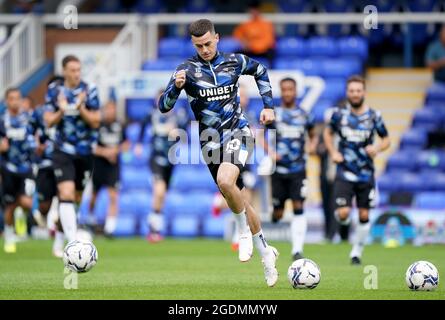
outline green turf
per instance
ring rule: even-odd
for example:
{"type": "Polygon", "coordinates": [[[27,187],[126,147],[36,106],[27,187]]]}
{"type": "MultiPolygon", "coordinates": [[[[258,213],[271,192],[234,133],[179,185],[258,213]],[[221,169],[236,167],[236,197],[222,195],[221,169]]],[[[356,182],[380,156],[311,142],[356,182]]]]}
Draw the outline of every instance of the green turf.
{"type": "Polygon", "coordinates": [[[18,244],[18,252],[10,256],[0,251],[0,299],[445,299],[445,291],[443,283],[435,292],[412,292],[406,287],[404,277],[407,267],[416,260],[429,260],[443,273],[445,269],[445,247],[440,245],[419,247],[406,246],[387,250],[380,245],[373,245],[366,248],[363,263],[378,266],[378,290],[365,290],[363,285],[366,275],[361,267],[350,266],[348,256],[350,246],[345,244],[333,245],[305,245],[305,255],[318,263],[321,269],[322,278],[318,287],[313,290],[293,290],[287,280],[287,269],[291,262],[289,252],[291,246],[287,243],[274,243],[281,253],[277,264],[280,274],[280,280],[274,288],[268,288],[265,283],[261,264],[257,254],[249,263],[238,263],[237,255],[230,250],[228,243],[217,240],[167,240],[160,244],[152,245],[141,239],[129,239],[109,241],[104,239],[95,239],[99,254],[98,265],[88,273],[79,275],[78,290],[64,290],[64,274],[62,261],[51,256],[51,241],[30,241],[18,244]]]}

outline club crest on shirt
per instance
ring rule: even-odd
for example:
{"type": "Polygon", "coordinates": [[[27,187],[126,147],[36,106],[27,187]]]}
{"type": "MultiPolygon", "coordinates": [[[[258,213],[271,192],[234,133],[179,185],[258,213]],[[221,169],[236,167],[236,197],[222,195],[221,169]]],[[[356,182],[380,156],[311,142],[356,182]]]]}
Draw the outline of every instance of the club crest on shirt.
{"type": "Polygon", "coordinates": [[[202,72],[200,67],[196,67],[198,68],[195,68],[195,74],[194,74],[196,78],[198,78],[202,77],[202,72]]]}

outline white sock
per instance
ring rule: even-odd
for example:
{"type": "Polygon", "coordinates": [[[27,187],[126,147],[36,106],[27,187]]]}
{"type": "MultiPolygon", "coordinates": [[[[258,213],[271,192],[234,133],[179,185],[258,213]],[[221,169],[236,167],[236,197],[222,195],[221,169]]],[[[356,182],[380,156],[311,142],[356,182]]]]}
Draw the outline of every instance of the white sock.
{"type": "Polygon", "coordinates": [[[257,249],[262,257],[268,254],[269,252],[268,247],[269,249],[269,247],[265,238],[261,229],[259,232],[253,235],[253,242],[254,242],[257,249]]]}
{"type": "Polygon", "coordinates": [[[106,218],[106,220],[104,228],[105,233],[110,234],[111,234],[114,232],[116,228],[117,220],[115,216],[110,216],[106,218]]]}
{"type": "Polygon", "coordinates": [[[13,225],[5,225],[4,228],[4,238],[6,243],[9,243],[14,242],[14,238],[15,234],[14,227],[13,225]]]}
{"type": "Polygon", "coordinates": [[[294,215],[291,222],[291,232],[292,250],[292,254],[298,253],[302,253],[303,251],[304,240],[305,238],[307,227],[307,220],[305,215],[303,214],[299,214],[301,215],[294,215]]]}
{"type": "Polygon", "coordinates": [[[164,225],[163,217],[161,213],[157,213],[153,212],[152,213],[148,215],[148,224],[151,229],[155,232],[161,232],[163,229],[163,223],[164,225]]]}
{"type": "Polygon", "coordinates": [[[239,230],[238,223],[236,223],[235,222],[234,227],[232,238],[232,243],[238,243],[239,241],[239,232],[240,234],[239,230]]]}
{"type": "Polygon", "coordinates": [[[243,211],[237,214],[238,213],[234,213],[234,215],[236,227],[239,233],[242,234],[250,232],[250,229],[247,222],[246,209],[243,210],[243,211]]]}
{"type": "Polygon", "coordinates": [[[61,224],[68,242],[70,242],[76,239],[77,227],[77,220],[75,208],[74,204],[71,202],[60,202],[59,207],[59,215],[61,224]]]}
{"type": "Polygon", "coordinates": [[[58,250],[63,250],[64,246],[65,237],[64,233],[58,230],[57,230],[55,234],[55,236],[53,246],[53,251],[58,250]]]}
{"type": "Polygon", "coordinates": [[[352,250],[350,254],[350,257],[361,257],[363,252],[364,247],[369,234],[371,225],[369,221],[365,223],[360,222],[357,226],[353,242],[353,246],[352,250]]]}

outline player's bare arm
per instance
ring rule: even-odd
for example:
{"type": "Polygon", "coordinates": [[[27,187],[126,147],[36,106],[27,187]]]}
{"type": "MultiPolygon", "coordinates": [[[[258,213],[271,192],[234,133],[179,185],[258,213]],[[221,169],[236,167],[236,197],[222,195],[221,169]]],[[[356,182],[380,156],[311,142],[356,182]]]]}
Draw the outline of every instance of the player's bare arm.
{"type": "Polygon", "coordinates": [[[334,147],[334,143],[333,138],[334,133],[330,127],[326,127],[323,133],[323,137],[325,142],[326,148],[333,161],[336,163],[340,163],[344,161],[343,155],[334,147]]]}

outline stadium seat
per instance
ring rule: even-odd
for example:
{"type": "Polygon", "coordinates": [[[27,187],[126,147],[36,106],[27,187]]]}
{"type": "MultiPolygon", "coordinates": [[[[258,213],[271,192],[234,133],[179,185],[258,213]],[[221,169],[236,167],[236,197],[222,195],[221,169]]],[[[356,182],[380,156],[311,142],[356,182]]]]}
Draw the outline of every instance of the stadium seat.
{"type": "Polygon", "coordinates": [[[230,53],[240,52],[241,48],[242,50],[242,46],[241,44],[236,38],[230,37],[223,37],[225,38],[221,38],[218,44],[218,49],[223,52],[230,53]]]}
{"type": "Polygon", "coordinates": [[[331,37],[320,37],[316,36],[310,38],[307,43],[308,53],[313,56],[334,56],[338,54],[338,48],[337,43],[335,39],[331,37]]]}
{"type": "Polygon", "coordinates": [[[424,171],[419,175],[425,186],[425,188],[421,191],[444,191],[445,189],[445,173],[441,173],[436,171],[424,171]]]}
{"type": "Polygon", "coordinates": [[[162,11],[161,3],[163,3],[159,0],[139,0],[137,4],[133,8],[139,13],[158,13],[162,11]]]}
{"type": "Polygon", "coordinates": [[[130,121],[140,121],[143,119],[152,111],[153,107],[153,99],[147,98],[127,98],[126,101],[126,107],[127,115],[130,121]]]}
{"type": "Polygon", "coordinates": [[[202,167],[194,169],[195,165],[186,165],[176,167],[172,176],[171,187],[174,190],[180,191],[201,190],[216,191],[216,187],[214,182],[208,170],[204,171],[201,170],[202,167]]]}
{"type": "Polygon", "coordinates": [[[398,177],[399,179],[398,183],[399,187],[399,191],[413,192],[424,191],[428,190],[428,188],[425,184],[421,176],[420,175],[408,172],[404,172],[406,173],[403,173],[398,177]]]}
{"type": "Polygon", "coordinates": [[[393,171],[400,170],[414,171],[416,168],[416,163],[417,162],[413,161],[413,156],[416,154],[408,151],[402,150],[391,155],[388,160],[386,166],[386,171],[389,172],[393,171]]]}
{"type": "Polygon", "coordinates": [[[100,4],[99,6],[96,10],[96,12],[101,13],[114,13],[119,12],[123,9],[121,5],[121,1],[119,0],[111,0],[107,1],[102,1],[98,3],[100,4]]]}
{"type": "Polygon", "coordinates": [[[187,216],[181,215],[177,215],[172,219],[171,224],[171,235],[174,237],[195,237],[199,235],[199,231],[200,223],[198,216],[186,215],[187,216]]]}
{"type": "Polygon", "coordinates": [[[208,0],[191,0],[189,1],[185,1],[186,3],[185,8],[185,12],[190,13],[202,13],[209,12],[211,9],[211,7],[208,0]]]}
{"type": "Polygon", "coordinates": [[[158,52],[158,56],[164,58],[181,57],[181,53],[183,52],[186,40],[182,37],[171,37],[167,38],[164,38],[160,39],[159,43],[158,52]]]}
{"type": "Polygon", "coordinates": [[[444,151],[432,150],[425,150],[416,154],[416,164],[418,169],[422,171],[422,170],[431,169],[444,170],[445,172],[445,153],[444,151]]]}
{"type": "Polygon", "coordinates": [[[395,192],[399,190],[399,179],[400,175],[399,174],[395,174],[391,172],[392,173],[386,173],[380,176],[377,180],[378,187],[380,191],[385,192],[395,192]]]}
{"type": "Polygon", "coordinates": [[[121,169],[120,176],[121,188],[127,190],[138,189],[149,190],[151,187],[151,182],[152,178],[148,168],[143,168],[123,167],[121,169]]]}
{"type": "Polygon", "coordinates": [[[135,122],[130,124],[125,128],[125,131],[126,139],[133,143],[135,143],[138,141],[140,133],[141,127],[141,126],[139,123],[135,122]]]}
{"type": "Polygon", "coordinates": [[[354,56],[359,57],[364,62],[368,57],[368,43],[366,39],[362,37],[344,37],[338,40],[338,44],[339,52],[341,56],[354,56]]]}
{"type": "Polygon", "coordinates": [[[445,84],[435,83],[427,89],[426,100],[427,104],[430,103],[439,103],[443,104],[445,100],[445,84]]]}
{"type": "Polygon", "coordinates": [[[121,153],[120,158],[121,169],[122,168],[132,167],[137,168],[147,168],[148,171],[149,158],[151,151],[151,146],[147,144],[144,144],[142,149],[142,153],[138,155],[135,154],[134,146],[129,150],[121,153]]]}
{"type": "Polygon", "coordinates": [[[321,64],[322,72],[323,77],[339,77],[346,78],[353,74],[362,73],[362,64],[359,58],[351,58],[345,59],[324,59],[319,62],[321,64]]]}
{"type": "Polygon", "coordinates": [[[423,209],[441,209],[441,210],[445,209],[445,191],[440,191],[442,192],[426,192],[416,193],[414,203],[416,208],[423,209]]]}
{"type": "Polygon", "coordinates": [[[306,53],[306,42],[304,39],[293,37],[283,37],[279,39],[278,40],[276,46],[276,56],[279,57],[289,57],[304,56],[306,53]]]}
{"type": "Polygon", "coordinates": [[[415,149],[413,148],[421,149],[425,146],[427,138],[426,133],[424,130],[418,129],[410,129],[410,130],[404,133],[402,137],[400,145],[401,149],[410,148],[415,149]]]}
{"type": "Polygon", "coordinates": [[[140,216],[145,215],[151,211],[152,196],[151,193],[144,191],[136,191],[134,190],[130,191],[122,191],[119,196],[119,214],[123,214],[136,215],[140,216]]]}
{"type": "MultiPolygon", "coordinates": [[[[183,62],[183,58],[160,58],[156,60],[148,60],[144,62],[142,66],[142,70],[147,71],[169,71],[173,72],[177,66],[183,62]]],[[[185,52],[184,48],[180,52],[185,52]]],[[[185,47],[188,48],[188,46],[185,47]]]]}
{"type": "Polygon", "coordinates": [[[307,1],[303,0],[278,0],[278,5],[282,12],[288,13],[303,12],[307,3],[307,1]]]}
{"type": "Polygon", "coordinates": [[[179,192],[175,190],[171,190],[167,195],[165,204],[164,211],[168,216],[173,216],[178,214],[183,215],[190,215],[202,217],[210,213],[213,200],[214,192],[179,192]]]}
{"type": "Polygon", "coordinates": [[[311,114],[314,116],[315,122],[319,123],[323,123],[325,120],[325,113],[327,109],[333,107],[334,103],[333,100],[320,100],[315,103],[311,110],[311,114]]]}
{"type": "Polygon", "coordinates": [[[293,60],[295,61],[292,69],[296,69],[302,71],[305,75],[310,76],[321,76],[323,70],[320,61],[317,59],[296,59],[298,60],[293,60]]]}
{"type": "Polygon", "coordinates": [[[416,110],[416,111],[413,117],[413,126],[417,126],[432,125],[438,126],[442,120],[442,115],[438,115],[436,111],[434,109],[430,108],[421,108],[423,109],[416,110]]]}
{"type": "Polygon", "coordinates": [[[326,99],[332,101],[337,101],[343,97],[345,96],[346,85],[346,81],[342,78],[330,78],[325,80],[325,88],[321,95],[320,99],[326,99]]]}
{"type": "Polygon", "coordinates": [[[418,0],[414,1],[408,1],[408,7],[410,11],[417,12],[432,12],[434,9],[436,5],[436,1],[434,0],[418,0]]]}
{"type": "Polygon", "coordinates": [[[130,215],[118,215],[116,224],[116,228],[113,234],[113,235],[117,237],[132,236],[138,231],[136,230],[137,224],[137,217],[130,215]]]}
{"type": "Polygon", "coordinates": [[[232,213],[228,213],[226,214],[221,214],[221,215],[217,217],[211,216],[210,215],[205,218],[203,222],[202,229],[203,236],[208,237],[222,238],[224,235],[225,221],[227,214],[231,214],[232,213]]]}

